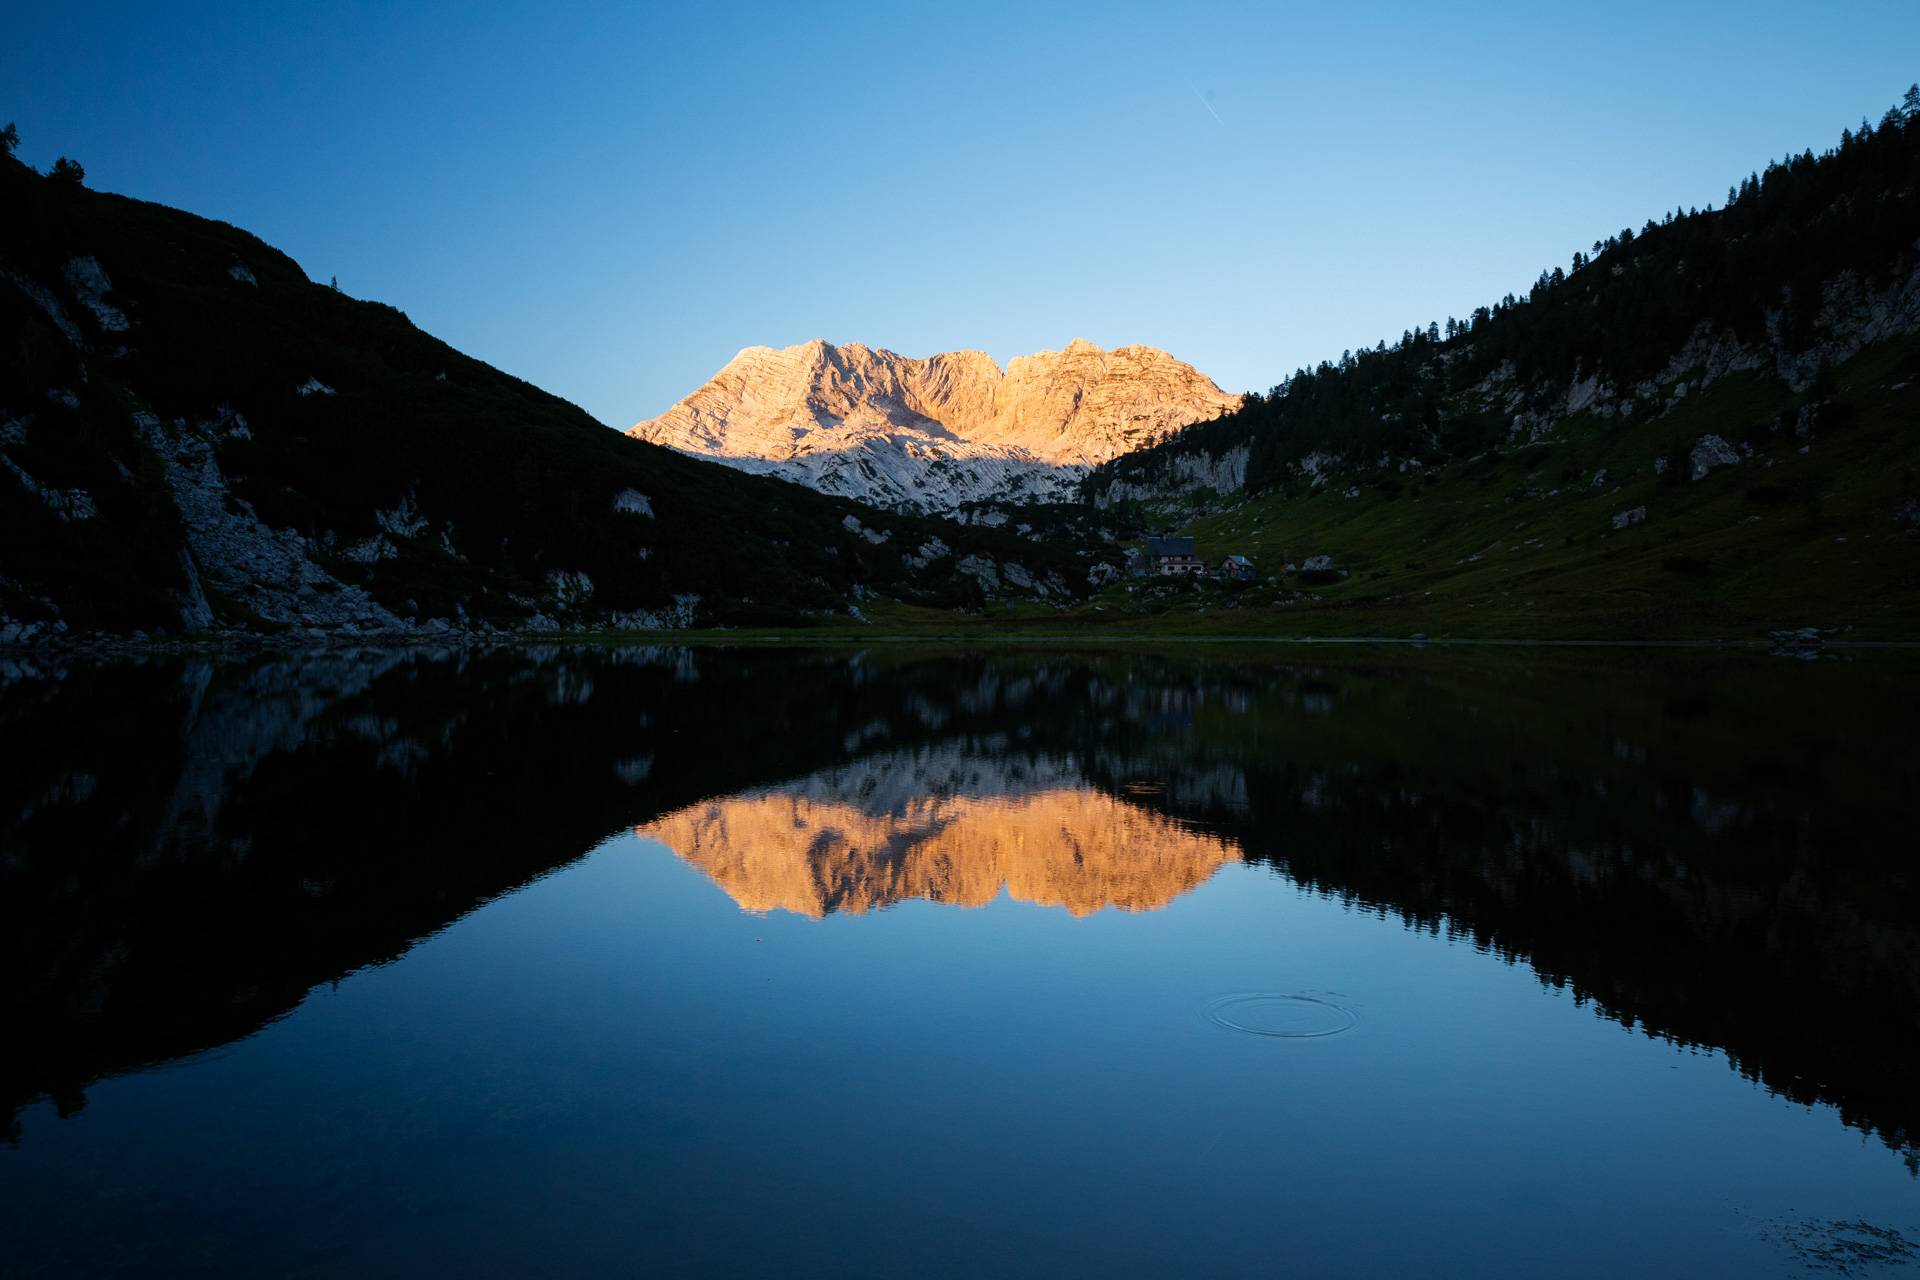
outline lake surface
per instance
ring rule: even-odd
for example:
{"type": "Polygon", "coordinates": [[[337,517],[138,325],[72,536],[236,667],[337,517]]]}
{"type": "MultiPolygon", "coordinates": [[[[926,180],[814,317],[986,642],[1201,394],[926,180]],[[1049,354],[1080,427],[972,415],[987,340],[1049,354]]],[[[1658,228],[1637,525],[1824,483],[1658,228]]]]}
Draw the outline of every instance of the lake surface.
{"type": "Polygon", "coordinates": [[[412,651],[92,664],[0,658],[0,925],[8,1047],[0,1059],[0,1271],[19,1275],[1393,1275],[1518,1276],[1913,1274],[1920,1259],[1920,656],[1864,653],[1805,663],[1747,653],[1323,648],[941,652],[896,647],[856,653],[693,648],[412,651]]]}

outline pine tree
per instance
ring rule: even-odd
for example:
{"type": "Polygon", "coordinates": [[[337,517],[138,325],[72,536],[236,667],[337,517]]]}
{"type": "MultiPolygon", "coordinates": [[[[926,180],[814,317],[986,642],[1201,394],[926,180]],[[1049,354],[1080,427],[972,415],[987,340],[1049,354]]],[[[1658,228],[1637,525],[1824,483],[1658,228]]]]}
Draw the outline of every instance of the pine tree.
{"type": "Polygon", "coordinates": [[[19,144],[19,135],[14,122],[8,122],[0,131],[0,155],[11,157],[19,144]]]}
{"type": "Polygon", "coordinates": [[[85,175],[84,168],[80,163],[64,156],[57,158],[49,171],[48,177],[62,185],[78,187],[83,183],[85,175]]]}

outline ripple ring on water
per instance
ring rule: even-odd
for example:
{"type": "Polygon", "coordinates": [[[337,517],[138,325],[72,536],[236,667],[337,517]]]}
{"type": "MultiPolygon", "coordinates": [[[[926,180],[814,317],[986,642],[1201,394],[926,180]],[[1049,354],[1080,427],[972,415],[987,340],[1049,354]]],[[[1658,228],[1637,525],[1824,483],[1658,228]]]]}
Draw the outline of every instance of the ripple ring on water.
{"type": "Polygon", "coordinates": [[[1357,1024],[1357,1016],[1349,1010],[1322,998],[1305,995],[1255,992],[1226,995],[1210,1000],[1205,1007],[1206,1016],[1213,1023],[1234,1031],[1275,1038],[1302,1039],[1326,1038],[1344,1033],[1357,1024]]]}

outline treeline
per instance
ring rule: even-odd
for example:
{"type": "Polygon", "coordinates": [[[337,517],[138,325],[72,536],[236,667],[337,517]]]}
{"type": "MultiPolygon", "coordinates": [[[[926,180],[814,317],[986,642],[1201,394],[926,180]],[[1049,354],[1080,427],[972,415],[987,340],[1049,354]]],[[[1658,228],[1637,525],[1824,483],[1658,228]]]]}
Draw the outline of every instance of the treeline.
{"type": "Polygon", "coordinates": [[[1578,377],[1599,375],[1621,391],[1658,373],[1704,321],[1754,343],[1772,337],[1789,350],[1810,346],[1825,284],[1849,272],[1869,286],[1884,286],[1913,265],[1920,228],[1920,85],[1879,121],[1844,131],[1837,146],[1817,156],[1809,150],[1773,163],[1730,188],[1724,208],[1677,209],[1574,252],[1567,266],[1544,270],[1525,296],[1511,294],[1466,316],[1410,326],[1394,341],[1383,340],[1298,371],[1233,414],[1190,428],[1165,445],[1116,459],[1090,477],[1092,487],[1115,478],[1149,478],[1172,453],[1250,448],[1246,487],[1255,492],[1283,482],[1292,464],[1316,452],[1349,459],[1460,457],[1486,449],[1504,437],[1510,415],[1462,403],[1461,394],[1504,368],[1542,398],[1578,377]]]}

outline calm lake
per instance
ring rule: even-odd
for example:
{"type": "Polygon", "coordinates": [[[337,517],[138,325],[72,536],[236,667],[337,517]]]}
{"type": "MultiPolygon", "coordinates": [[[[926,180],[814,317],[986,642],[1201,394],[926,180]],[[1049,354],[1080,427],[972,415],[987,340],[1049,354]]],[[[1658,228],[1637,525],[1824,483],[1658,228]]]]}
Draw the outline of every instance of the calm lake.
{"type": "Polygon", "coordinates": [[[1743,652],[1201,647],[1155,652],[519,648],[80,663],[0,658],[0,1002],[0,1272],[10,1275],[1383,1275],[1524,1276],[1909,1274],[1920,1257],[1920,655],[1857,653],[1804,662],[1743,652]]]}

